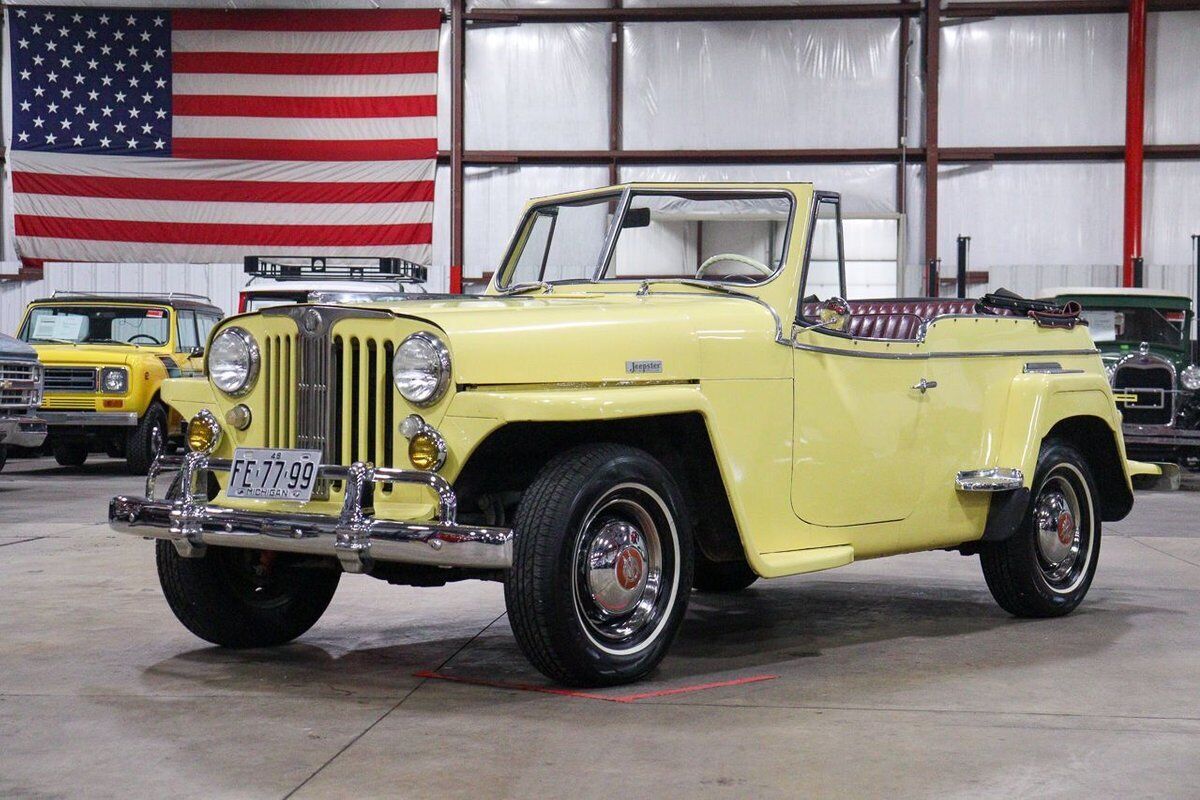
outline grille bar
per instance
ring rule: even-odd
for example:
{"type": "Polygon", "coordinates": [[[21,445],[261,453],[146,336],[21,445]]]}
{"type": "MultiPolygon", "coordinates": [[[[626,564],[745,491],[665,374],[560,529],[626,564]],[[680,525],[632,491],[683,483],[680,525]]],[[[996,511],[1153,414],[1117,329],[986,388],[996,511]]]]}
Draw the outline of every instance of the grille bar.
{"type": "Polygon", "coordinates": [[[94,368],[66,367],[45,367],[45,392],[95,392],[98,388],[98,370],[94,368]]]}
{"type": "Polygon", "coordinates": [[[39,397],[39,365],[26,361],[18,362],[0,362],[0,409],[25,409],[37,404],[39,397]]]}

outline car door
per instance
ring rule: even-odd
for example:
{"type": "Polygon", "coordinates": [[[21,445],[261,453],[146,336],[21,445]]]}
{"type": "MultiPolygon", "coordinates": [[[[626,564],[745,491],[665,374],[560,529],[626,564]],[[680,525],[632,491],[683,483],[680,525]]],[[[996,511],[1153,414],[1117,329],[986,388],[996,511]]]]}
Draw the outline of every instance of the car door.
{"type": "Polygon", "coordinates": [[[196,313],[192,310],[176,310],[176,324],[177,328],[176,339],[176,360],[185,376],[202,374],[203,366],[203,354],[196,355],[200,344],[197,330],[196,313]]]}
{"type": "Polygon", "coordinates": [[[815,205],[808,255],[796,324],[792,332],[793,358],[793,432],[792,507],[799,519],[818,526],[856,526],[904,519],[912,512],[923,485],[921,426],[927,396],[920,386],[928,365],[916,341],[870,339],[853,335],[828,321],[823,325],[815,316],[821,301],[845,296],[846,276],[838,197],[819,192],[815,205]]]}

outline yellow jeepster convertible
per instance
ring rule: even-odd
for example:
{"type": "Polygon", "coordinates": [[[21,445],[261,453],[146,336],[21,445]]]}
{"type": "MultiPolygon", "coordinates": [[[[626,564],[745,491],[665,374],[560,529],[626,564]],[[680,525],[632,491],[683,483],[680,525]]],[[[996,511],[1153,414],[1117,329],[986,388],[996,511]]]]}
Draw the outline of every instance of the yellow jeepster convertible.
{"type": "Polygon", "coordinates": [[[988,586],[1003,609],[1024,617],[1062,616],[1082,601],[1096,572],[1102,522],[1124,518],[1132,506],[1131,475],[1155,469],[1126,459],[1111,388],[1087,328],[1070,313],[1033,303],[891,298],[847,299],[847,287],[862,283],[844,261],[839,197],[804,184],[633,184],[535,200],[529,205],[489,290],[482,296],[430,296],[361,305],[279,307],[222,321],[206,349],[208,379],[168,381],[162,396],[189,419],[187,456],[157,461],[143,497],[115,497],[109,515],[115,529],[156,539],[160,581],[173,612],[197,636],[226,647],[276,646],[302,634],[322,616],[343,572],[364,573],[392,583],[427,586],[463,579],[503,580],[510,622],[520,648],[538,669],[560,683],[597,685],[636,680],[661,661],[680,624],[691,591],[737,591],[757,580],[844,566],[855,560],[937,548],[979,555],[988,586]]]}

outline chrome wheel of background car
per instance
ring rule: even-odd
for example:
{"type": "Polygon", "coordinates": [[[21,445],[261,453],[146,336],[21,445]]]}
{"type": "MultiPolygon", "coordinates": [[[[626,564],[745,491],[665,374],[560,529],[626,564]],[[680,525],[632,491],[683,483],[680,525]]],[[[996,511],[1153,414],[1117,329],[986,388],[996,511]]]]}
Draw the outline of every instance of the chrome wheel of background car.
{"type": "Polygon", "coordinates": [[[674,522],[664,500],[645,485],[629,483],[616,486],[603,495],[592,507],[585,517],[575,546],[573,591],[576,613],[587,635],[597,647],[614,654],[632,654],[650,645],[662,630],[677,591],[679,558],[674,522]]]}
{"type": "Polygon", "coordinates": [[[151,460],[163,452],[164,438],[163,430],[161,425],[156,424],[150,429],[149,444],[150,456],[151,460]]]}
{"type": "Polygon", "coordinates": [[[1082,507],[1079,491],[1086,491],[1084,479],[1075,467],[1069,464],[1059,464],[1041,485],[1033,509],[1037,565],[1049,588],[1053,591],[1064,594],[1073,591],[1083,579],[1089,561],[1092,539],[1092,521],[1089,510],[1082,507]],[[1072,481],[1070,473],[1078,480],[1072,481]]]}

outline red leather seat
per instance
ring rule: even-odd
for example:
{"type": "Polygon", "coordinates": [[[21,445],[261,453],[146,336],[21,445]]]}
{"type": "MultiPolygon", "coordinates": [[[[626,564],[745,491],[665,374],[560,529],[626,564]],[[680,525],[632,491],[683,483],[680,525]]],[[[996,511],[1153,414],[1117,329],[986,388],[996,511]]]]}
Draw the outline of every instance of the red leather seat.
{"type": "Polygon", "coordinates": [[[966,314],[975,314],[975,300],[952,298],[902,298],[898,299],[848,301],[852,312],[848,332],[856,337],[902,340],[915,340],[918,336],[923,323],[939,316],[966,314]]]}
{"type": "MultiPolygon", "coordinates": [[[[937,317],[948,315],[974,315],[976,301],[972,299],[946,298],[901,298],[873,300],[850,300],[849,305],[852,313],[847,332],[854,337],[900,340],[914,340],[918,338],[923,324],[937,317]]],[[[816,304],[805,304],[805,315],[811,317],[816,314],[816,304]]]]}

